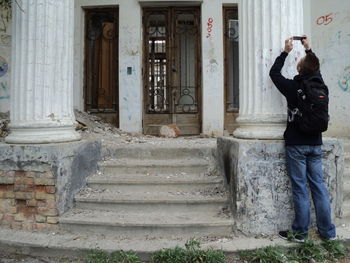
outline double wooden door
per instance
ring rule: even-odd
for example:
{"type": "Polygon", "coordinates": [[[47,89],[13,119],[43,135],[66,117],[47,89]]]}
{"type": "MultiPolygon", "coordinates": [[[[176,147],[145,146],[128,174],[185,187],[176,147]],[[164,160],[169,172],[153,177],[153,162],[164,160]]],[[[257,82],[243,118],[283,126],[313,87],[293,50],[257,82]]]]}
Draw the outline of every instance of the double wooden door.
{"type": "Polygon", "coordinates": [[[200,26],[200,11],[198,7],[188,7],[184,8],[174,7],[172,8],[144,8],[143,12],[144,52],[143,72],[144,94],[144,133],[149,134],[158,134],[160,126],[167,124],[176,124],[180,129],[182,135],[188,135],[199,134],[201,130],[201,69],[200,26]]]}

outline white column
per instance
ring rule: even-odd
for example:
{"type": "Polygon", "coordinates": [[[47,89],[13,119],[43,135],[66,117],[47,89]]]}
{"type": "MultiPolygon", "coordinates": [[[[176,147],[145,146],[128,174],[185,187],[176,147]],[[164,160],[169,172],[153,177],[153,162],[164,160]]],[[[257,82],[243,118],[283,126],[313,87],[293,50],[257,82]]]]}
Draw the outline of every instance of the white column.
{"type": "MultiPolygon", "coordinates": [[[[303,34],[303,0],[241,0],[239,6],[240,32],[240,101],[239,116],[237,120],[239,127],[234,133],[234,136],[240,138],[263,139],[281,139],[285,130],[286,114],[286,101],[273,84],[269,76],[269,72],[273,63],[282,50],[284,45],[284,40],[293,35],[299,35],[303,34]]],[[[300,57],[304,55],[303,48],[300,41],[294,43],[294,49],[287,58],[282,74],[290,79],[297,74],[296,65],[300,57]]]]}
{"type": "Polygon", "coordinates": [[[68,0],[28,0],[19,2],[23,11],[14,2],[13,6],[12,45],[12,56],[11,89],[10,134],[5,140],[9,143],[45,143],[62,142],[79,140],[80,136],[74,129],[75,120],[73,110],[73,27],[74,1],[68,0]]]}
{"type": "Polygon", "coordinates": [[[203,133],[211,135],[222,135],[224,127],[224,98],[223,59],[223,33],[222,10],[222,1],[216,1],[208,0],[203,2],[201,7],[202,13],[201,17],[202,21],[202,68],[203,80],[202,84],[203,90],[202,108],[203,114],[202,118],[203,122],[203,133]]]}

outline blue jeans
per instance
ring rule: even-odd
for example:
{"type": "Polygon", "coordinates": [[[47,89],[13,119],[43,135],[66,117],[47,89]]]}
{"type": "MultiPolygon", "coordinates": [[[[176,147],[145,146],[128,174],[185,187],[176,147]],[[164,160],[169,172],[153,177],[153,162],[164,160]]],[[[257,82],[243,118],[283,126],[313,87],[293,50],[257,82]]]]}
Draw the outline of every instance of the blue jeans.
{"type": "Polygon", "coordinates": [[[322,153],[321,146],[297,145],[292,146],[286,146],[286,152],[287,170],[292,182],[292,189],[295,217],[292,225],[292,229],[294,233],[307,235],[310,221],[310,204],[307,183],[309,185],[316,213],[317,228],[321,236],[325,238],[332,238],[336,236],[335,227],[331,221],[331,212],[329,196],[328,192],[325,186],[322,167],[322,153]]]}

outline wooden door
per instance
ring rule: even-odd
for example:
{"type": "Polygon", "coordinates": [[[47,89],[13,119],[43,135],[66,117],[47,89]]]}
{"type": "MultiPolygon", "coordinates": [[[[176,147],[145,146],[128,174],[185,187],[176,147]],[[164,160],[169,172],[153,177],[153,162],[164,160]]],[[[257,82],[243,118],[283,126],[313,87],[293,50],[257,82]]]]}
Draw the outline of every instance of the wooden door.
{"type": "Polygon", "coordinates": [[[85,90],[85,110],[104,119],[108,122],[118,127],[119,126],[118,85],[118,8],[97,8],[95,9],[85,9],[85,90]]]}
{"type": "Polygon", "coordinates": [[[224,53],[225,59],[224,69],[225,79],[225,90],[224,94],[225,102],[225,111],[224,128],[231,133],[237,128],[236,118],[238,117],[239,103],[239,51],[238,18],[238,12],[237,8],[233,7],[224,7],[224,39],[225,55],[224,53]]]}
{"type": "Polygon", "coordinates": [[[146,8],[143,10],[144,40],[144,74],[143,78],[144,84],[144,133],[149,134],[158,134],[160,126],[175,123],[180,129],[182,135],[192,135],[201,133],[201,108],[200,103],[201,99],[200,44],[200,11],[198,7],[188,8],[183,8],[176,7],[172,8],[146,8]]]}

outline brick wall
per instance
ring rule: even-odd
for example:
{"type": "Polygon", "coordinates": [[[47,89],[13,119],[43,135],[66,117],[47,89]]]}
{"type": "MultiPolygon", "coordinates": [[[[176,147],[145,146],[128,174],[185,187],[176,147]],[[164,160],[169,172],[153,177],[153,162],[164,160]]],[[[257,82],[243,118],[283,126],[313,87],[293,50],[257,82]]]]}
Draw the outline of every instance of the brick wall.
{"type": "Polygon", "coordinates": [[[33,230],[40,230],[44,229],[49,230],[53,230],[58,228],[58,213],[56,201],[57,200],[56,195],[55,178],[52,172],[38,172],[16,171],[0,171],[0,226],[6,226],[14,229],[33,230]]]}

